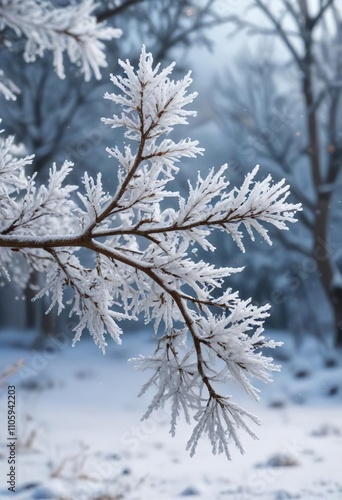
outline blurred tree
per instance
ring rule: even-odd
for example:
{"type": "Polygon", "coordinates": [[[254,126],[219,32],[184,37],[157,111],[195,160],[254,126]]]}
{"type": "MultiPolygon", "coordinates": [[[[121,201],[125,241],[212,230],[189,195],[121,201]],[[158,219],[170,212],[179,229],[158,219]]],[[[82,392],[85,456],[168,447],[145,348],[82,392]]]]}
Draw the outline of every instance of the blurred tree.
{"type": "Polygon", "coordinates": [[[240,61],[239,78],[230,73],[221,84],[221,93],[225,95],[226,106],[219,105],[222,120],[228,121],[237,141],[240,157],[247,161],[267,162],[267,169],[271,168],[280,175],[284,174],[291,185],[291,191],[304,208],[299,218],[302,223],[296,238],[283,235],[287,248],[302,255],[302,260],[296,268],[311,267],[306,276],[300,272],[297,289],[308,277],[318,276],[331,310],[336,331],[335,344],[342,347],[342,270],[338,265],[338,250],[341,246],[340,233],[334,231],[337,222],[341,223],[342,104],[342,11],[337,0],[322,0],[315,2],[304,0],[282,0],[273,3],[263,0],[252,0],[250,9],[259,11],[265,19],[256,23],[247,17],[230,16],[236,30],[245,29],[250,35],[267,37],[267,42],[262,45],[263,57],[257,52],[240,61]]]}

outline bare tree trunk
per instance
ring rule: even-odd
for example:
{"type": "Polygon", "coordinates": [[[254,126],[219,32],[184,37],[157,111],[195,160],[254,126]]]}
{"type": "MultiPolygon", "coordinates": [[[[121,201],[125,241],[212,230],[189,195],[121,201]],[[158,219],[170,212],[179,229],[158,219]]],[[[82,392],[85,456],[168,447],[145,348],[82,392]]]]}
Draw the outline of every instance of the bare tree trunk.
{"type": "Polygon", "coordinates": [[[323,181],[322,177],[321,158],[321,147],[319,132],[316,103],[315,99],[312,72],[313,61],[312,50],[312,33],[313,25],[307,7],[307,0],[299,0],[300,9],[305,19],[305,35],[303,38],[305,48],[304,63],[303,92],[306,106],[307,126],[309,143],[308,148],[308,154],[310,159],[312,179],[317,198],[315,214],[313,248],[313,256],[317,264],[320,279],[333,312],[336,332],[335,345],[342,345],[342,295],[340,291],[333,290],[333,269],[332,256],[328,249],[328,225],[330,213],[331,193],[322,193],[320,190],[323,181]]]}
{"type": "Polygon", "coordinates": [[[331,197],[331,193],[321,193],[320,188],[322,181],[321,177],[320,154],[321,148],[318,131],[316,114],[313,110],[314,102],[312,85],[310,73],[312,69],[308,65],[308,73],[305,78],[303,86],[307,109],[309,140],[309,153],[310,157],[313,182],[316,190],[317,200],[314,225],[313,256],[316,261],[320,280],[324,289],[332,310],[335,326],[335,346],[342,347],[342,289],[334,289],[333,284],[334,273],[333,272],[333,258],[328,246],[328,228],[330,212],[331,197]]]}
{"type": "Polygon", "coordinates": [[[320,280],[330,303],[333,314],[335,326],[335,345],[342,348],[342,289],[334,286],[334,279],[332,257],[331,253],[328,248],[327,236],[328,232],[329,209],[331,198],[330,194],[319,195],[317,206],[314,233],[314,243],[313,256],[317,264],[320,280]]]}
{"type": "Polygon", "coordinates": [[[336,338],[335,343],[336,347],[342,348],[342,288],[336,288],[332,291],[331,296],[332,299],[331,302],[334,310],[334,314],[336,327],[336,338]]]}
{"type": "MultiPolygon", "coordinates": [[[[335,345],[342,346],[342,286],[337,289],[334,279],[334,257],[328,246],[328,240],[331,202],[333,195],[330,186],[335,186],[341,173],[342,147],[340,136],[341,122],[341,107],[342,93],[340,87],[334,84],[342,79],[342,66],[337,52],[333,52],[333,62],[329,56],[328,46],[323,44],[321,54],[316,53],[317,43],[320,38],[320,44],[326,39],[328,44],[340,46],[342,38],[342,20],[336,0],[323,0],[315,3],[308,0],[282,0],[283,14],[278,13],[270,6],[277,3],[264,0],[255,0],[251,3],[264,14],[273,27],[274,37],[282,41],[288,50],[291,60],[297,66],[301,80],[301,99],[303,100],[305,123],[304,143],[298,148],[290,138],[285,141],[285,149],[280,150],[273,146],[271,141],[267,144],[268,152],[273,161],[282,167],[284,171],[291,174],[291,166],[294,158],[301,158],[304,150],[308,159],[313,190],[315,195],[315,200],[312,204],[309,195],[308,213],[303,221],[309,230],[312,238],[312,249],[308,249],[317,266],[317,273],[329,303],[335,323],[335,345]],[[285,17],[292,18],[297,34],[296,44],[287,25],[284,21],[285,17]],[[336,22],[336,33],[333,34],[332,20],[325,19],[325,13],[330,9],[331,18],[336,22]],[[329,68],[325,75],[321,62],[321,58],[327,58],[326,63],[329,68]],[[314,35],[318,25],[322,32],[317,39],[314,35]],[[322,111],[327,117],[327,124],[322,121],[320,115],[322,111]],[[295,146],[291,153],[287,155],[287,150],[291,144],[295,146]],[[333,68],[333,77],[329,74],[333,68]]],[[[245,21],[241,18],[233,16],[233,23],[246,28],[254,33],[272,35],[272,31],[265,30],[251,20],[245,21]]],[[[258,111],[253,101],[252,107],[254,134],[259,142],[258,133],[266,121],[257,120],[258,111]]],[[[294,186],[298,194],[301,199],[301,186],[294,186]]],[[[235,121],[239,122],[239,115],[231,113],[235,121]]],[[[302,247],[295,242],[296,251],[302,251],[302,247]]],[[[244,125],[246,129],[251,129],[251,125],[244,125]]],[[[269,116],[264,115],[265,120],[269,120],[269,116]]]]}
{"type": "Polygon", "coordinates": [[[313,256],[317,264],[320,279],[324,289],[329,299],[331,299],[333,276],[333,269],[331,259],[331,255],[328,248],[327,238],[329,214],[329,210],[331,195],[329,194],[319,195],[318,199],[314,229],[314,241],[313,256]]]}

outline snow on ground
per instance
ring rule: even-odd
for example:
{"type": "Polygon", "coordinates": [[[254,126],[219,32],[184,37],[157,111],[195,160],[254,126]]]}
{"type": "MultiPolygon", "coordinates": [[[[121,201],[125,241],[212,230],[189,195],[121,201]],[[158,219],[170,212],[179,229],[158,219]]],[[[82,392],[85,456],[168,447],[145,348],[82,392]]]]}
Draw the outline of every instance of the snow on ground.
{"type": "MultiPolygon", "coordinates": [[[[22,344],[23,335],[15,332],[0,332],[1,357],[0,370],[23,357],[26,364],[6,382],[17,386],[17,433],[18,437],[17,490],[15,495],[7,491],[5,475],[7,453],[3,440],[0,450],[0,498],[59,500],[112,500],[117,499],[164,500],[188,497],[211,500],[220,499],[246,500],[251,499],[342,499],[342,479],[340,468],[342,452],[342,361],[333,353],[322,353],[322,348],[313,342],[306,344],[299,352],[292,346],[285,347],[283,353],[289,358],[273,384],[262,387],[262,402],[258,404],[246,398],[234,387],[228,388],[236,400],[261,418],[263,426],[255,429],[260,439],[254,442],[248,435],[244,436],[245,456],[233,451],[233,460],[229,463],[224,456],[213,456],[208,443],[201,440],[196,457],[190,458],[184,447],[191,432],[188,424],[180,423],[176,437],[170,437],[167,409],[141,423],[140,419],[148,402],[148,396],[138,400],[137,394],[147,375],[135,371],[126,361],[130,357],[151,352],[154,346],[144,332],[125,335],[122,346],[111,344],[105,356],[89,341],[83,340],[73,349],[61,337],[59,345],[51,343],[41,352],[28,348],[33,337],[26,332],[26,348],[22,344]]],[[[1,429],[6,429],[6,386],[2,386],[0,404],[1,429]]]]}

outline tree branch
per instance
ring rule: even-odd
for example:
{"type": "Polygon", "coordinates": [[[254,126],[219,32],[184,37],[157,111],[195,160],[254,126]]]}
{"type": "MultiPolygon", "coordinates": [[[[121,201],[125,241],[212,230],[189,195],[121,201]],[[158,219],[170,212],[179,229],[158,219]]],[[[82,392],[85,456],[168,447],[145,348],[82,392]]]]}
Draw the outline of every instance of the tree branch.
{"type": "Polygon", "coordinates": [[[129,8],[137,4],[145,2],[147,0],[127,0],[117,6],[99,13],[95,15],[98,21],[98,22],[102,22],[108,19],[116,16],[121,14],[129,8]]]}
{"type": "Polygon", "coordinates": [[[303,66],[303,62],[301,58],[294,47],[294,46],[290,41],[289,37],[280,23],[272,12],[270,8],[263,3],[262,0],[255,0],[255,2],[266,15],[275,27],[281,38],[289,50],[300,69],[304,69],[303,66]]]}

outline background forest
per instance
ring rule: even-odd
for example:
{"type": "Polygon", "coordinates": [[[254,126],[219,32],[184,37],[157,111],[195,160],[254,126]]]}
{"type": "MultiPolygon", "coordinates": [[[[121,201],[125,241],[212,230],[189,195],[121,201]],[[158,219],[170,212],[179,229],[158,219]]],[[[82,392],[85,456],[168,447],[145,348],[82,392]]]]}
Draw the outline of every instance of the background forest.
{"type": "MultiPolygon", "coordinates": [[[[25,146],[27,152],[36,154],[35,167],[43,180],[53,161],[69,159],[77,165],[73,175],[81,177],[84,171],[94,172],[99,166],[109,184],[110,161],[105,150],[109,132],[99,120],[107,104],[102,99],[110,72],[118,72],[117,58],[137,60],[141,44],[147,40],[156,60],[163,62],[178,60],[177,71],[192,69],[199,95],[197,100],[198,116],[190,123],[189,135],[198,138],[206,151],[205,158],[182,168],[177,187],[184,193],[187,189],[187,181],[196,177],[198,171],[228,161],[232,183],[238,183],[255,164],[261,164],[261,175],[271,172],[275,179],[285,177],[291,186],[294,201],[304,205],[299,224],[288,233],[273,233],[274,245],[270,249],[262,243],[241,257],[233,244],[220,245],[212,258],[221,265],[234,263],[247,266],[247,273],[232,278],[245,298],[252,296],[260,303],[271,302],[273,307],[269,327],[289,330],[298,342],[304,334],[318,336],[325,345],[341,343],[342,286],[341,219],[341,157],[342,153],[341,110],[342,75],[341,52],[342,23],[340,1],[278,2],[213,0],[205,2],[161,0],[133,0],[119,3],[101,2],[97,11],[97,18],[123,30],[123,37],[107,43],[108,68],[103,71],[102,79],[85,82],[75,66],[68,67],[66,80],[60,80],[55,73],[48,53],[31,64],[21,64],[24,47],[22,40],[14,41],[14,52],[0,51],[1,66],[21,90],[15,102],[1,98],[3,126],[25,146]]],[[[32,303],[34,281],[39,277],[33,276],[25,292],[5,287],[1,293],[1,326],[33,328],[45,335],[60,329],[65,317],[57,318],[55,312],[45,315],[46,305],[41,301],[32,303]],[[15,300],[9,308],[7,299],[9,292],[15,300]]]]}

